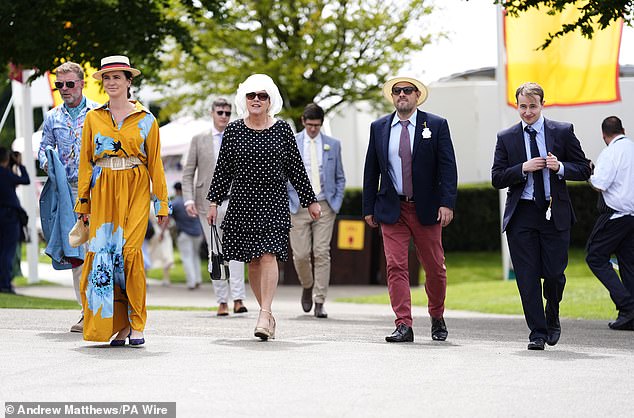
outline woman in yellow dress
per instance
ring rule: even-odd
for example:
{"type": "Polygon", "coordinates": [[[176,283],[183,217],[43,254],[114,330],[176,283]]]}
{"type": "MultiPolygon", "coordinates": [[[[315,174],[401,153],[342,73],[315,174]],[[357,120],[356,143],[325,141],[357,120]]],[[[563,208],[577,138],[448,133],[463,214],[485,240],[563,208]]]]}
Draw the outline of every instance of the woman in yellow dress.
{"type": "Polygon", "coordinates": [[[102,106],[89,112],[86,117],[83,129],[79,171],[78,194],[75,210],[86,221],[90,222],[90,237],[81,281],[82,301],[84,312],[84,340],[106,342],[117,333],[109,345],[122,346],[128,337],[130,345],[141,345],[145,342],[143,333],[147,317],[146,304],[146,281],[142,251],[142,246],[148,222],[150,200],[154,201],[154,210],[160,225],[168,222],[169,204],[163,166],[160,155],[159,125],[153,115],[138,102],[129,100],[132,78],[141,72],[131,66],[126,56],[112,56],[101,59],[101,69],[92,76],[101,81],[110,100],[102,106]]]}

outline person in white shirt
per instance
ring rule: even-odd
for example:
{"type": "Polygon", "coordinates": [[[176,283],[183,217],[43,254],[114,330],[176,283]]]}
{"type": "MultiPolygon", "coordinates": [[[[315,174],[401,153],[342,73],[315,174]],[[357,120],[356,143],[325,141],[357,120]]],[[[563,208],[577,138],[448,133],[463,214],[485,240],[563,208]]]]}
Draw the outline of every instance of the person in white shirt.
{"type": "Polygon", "coordinates": [[[607,289],[618,311],[617,319],[609,324],[610,328],[616,330],[634,330],[634,142],[626,136],[621,120],[615,116],[610,116],[602,121],[602,136],[607,146],[599,156],[593,173],[589,180],[592,186],[600,192],[598,207],[600,214],[588,240],[586,261],[591,270],[607,289]],[[615,271],[610,260],[612,254],[616,255],[620,276],[615,271]]]}
{"type": "MultiPolygon", "coordinates": [[[[210,237],[211,231],[207,219],[209,204],[206,198],[215,169],[223,134],[231,115],[231,106],[223,97],[212,102],[211,113],[213,124],[211,131],[205,132],[193,137],[190,146],[185,165],[183,169],[182,186],[185,207],[188,215],[194,217],[198,216],[204,232],[205,240],[210,249],[211,245],[210,237]]],[[[229,315],[228,304],[229,296],[234,302],[234,313],[246,313],[247,309],[242,302],[246,297],[244,279],[244,263],[236,261],[229,261],[230,277],[229,282],[221,280],[212,280],[214,291],[219,305],[217,313],[218,316],[225,316],[229,315]]],[[[226,199],[218,208],[217,226],[221,224],[230,199],[226,199]]],[[[221,239],[222,239],[222,228],[217,228],[221,239]]]]}

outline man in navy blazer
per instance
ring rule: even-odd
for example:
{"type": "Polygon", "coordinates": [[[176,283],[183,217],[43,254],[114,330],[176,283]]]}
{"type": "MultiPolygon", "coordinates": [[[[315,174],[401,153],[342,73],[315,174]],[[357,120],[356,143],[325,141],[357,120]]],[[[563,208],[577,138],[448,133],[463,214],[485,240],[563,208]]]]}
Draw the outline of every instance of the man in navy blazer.
{"type": "Polygon", "coordinates": [[[427,90],[423,83],[413,78],[397,77],[387,81],[383,87],[383,94],[394,106],[396,111],[373,122],[370,128],[370,138],[365,163],[363,193],[363,212],[366,223],[372,227],[381,226],[387,269],[387,283],[392,307],[396,317],[396,330],[385,340],[389,342],[410,342],[414,339],[412,327],[411,302],[408,267],[408,251],[410,239],[413,238],[418,258],[424,268],[426,277],[425,288],[428,298],[428,311],[432,322],[431,332],[432,340],[445,341],[448,333],[443,316],[446,291],[446,272],[441,237],[442,229],[452,221],[457,192],[457,171],[455,157],[448,124],[445,118],[416,109],[427,99],[427,90]]]}
{"type": "Polygon", "coordinates": [[[498,133],[492,172],[492,184],[496,189],[508,188],[507,197],[502,226],[507,235],[510,253],[526,321],[530,330],[528,350],[544,350],[544,344],[555,345],[560,338],[559,304],[562,298],[566,279],[564,273],[567,263],[571,226],[576,221],[566,185],[566,180],[586,181],[590,175],[590,166],[570,123],[552,121],[543,117],[544,95],[543,89],[537,83],[525,83],[516,90],[517,107],[521,122],[498,133]],[[547,302],[544,310],[542,293],[547,302]],[[543,289],[540,281],[544,279],[543,289]]]}
{"type": "Polygon", "coordinates": [[[303,289],[301,300],[303,311],[308,312],[312,309],[313,299],[315,303],[314,315],[319,318],[328,318],[324,305],[330,278],[330,244],[335,220],[342,204],[345,186],[345,178],[342,162],[340,141],[324,134],[320,131],[324,118],[324,110],[313,102],[305,107],[301,120],[305,129],[296,135],[297,145],[321,208],[322,216],[317,220],[313,220],[306,208],[301,208],[297,193],[289,182],[287,186],[292,227],[290,233],[290,241],[293,254],[293,262],[303,289]],[[314,258],[311,262],[311,252],[314,258]]]}

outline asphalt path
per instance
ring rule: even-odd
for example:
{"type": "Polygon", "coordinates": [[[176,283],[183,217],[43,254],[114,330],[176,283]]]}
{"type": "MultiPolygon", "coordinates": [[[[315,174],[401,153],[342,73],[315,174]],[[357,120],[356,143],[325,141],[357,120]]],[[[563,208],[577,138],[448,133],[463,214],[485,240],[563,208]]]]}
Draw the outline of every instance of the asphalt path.
{"type": "MultiPolygon", "coordinates": [[[[254,299],[246,300],[249,313],[220,318],[212,311],[149,311],[145,334],[147,342],[142,348],[114,348],[103,343],[84,342],[81,335],[68,332],[69,326],[77,320],[78,310],[0,310],[0,351],[4,359],[0,368],[0,400],[29,402],[176,401],[177,417],[425,417],[532,417],[539,415],[562,417],[632,416],[634,372],[634,332],[609,330],[606,322],[563,319],[560,344],[540,352],[526,350],[528,330],[522,317],[450,311],[445,314],[450,336],[446,342],[431,341],[430,324],[425,308],[414,308],[415,343],[391,344],[383,340],[393,329],[393,315],[389,306],[327,302],[328,319],[318,319],[300,310],[300,288],[280,286],[273,307],[278,326],[275,340],[261,342],[252,335],[257,317],[254,299]]],[[[181,286],[163,287],[152,283],[148,290],[148,304],[207,307],[214,303],[209,285],[192,292],[181,286]]],[[[72,299],[72,288],[64,286],[18,288],[18,293],[72,299]]],[[[345,295],[381,293],[384,287],[331,287],[331,299],[345,295]]]]}

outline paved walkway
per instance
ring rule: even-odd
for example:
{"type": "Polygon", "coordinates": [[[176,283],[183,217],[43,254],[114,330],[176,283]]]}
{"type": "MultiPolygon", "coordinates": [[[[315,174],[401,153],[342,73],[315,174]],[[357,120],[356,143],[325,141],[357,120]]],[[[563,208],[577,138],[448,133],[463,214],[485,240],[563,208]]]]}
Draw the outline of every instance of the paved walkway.
{"type": "MultiPolygon", "coordinates": [[[[415,342],[411,344],[387,344],[383,338],[393,330],[393,315],[389,306],[326,303],[330,317],[323,321],[300,311],[300,288],[280,286],[273,308],[278,322],[277,339],[264,343],[252,336],[257,315],[254,299],[246,300],[250,313],[219,318],[212,311],[149,311],[144,348],[112,348],[104,344],[85,342],[80,335],[66,332],[77,317],[77,311],[57,310],[0,310],[0,347],[5,361],[0,370],[0,401],[175,401],[178,417],[379,417],[394,416],[481,417],[502,416],[519,417],[541,415],[569,417],[631,416],[634,377],[634,333],[610,331],[604,321],[562,320],[563,334],[559,344],[542,352],[526,351],[526,328],[523,318],[515,316],[487,315],[453,311],[446,314],[450,338],[442,344],[429,338],[429,321],[425,309],[415,308],[415,342]]],[[[148,291],[148,305],[210,306],[213,301],[210,284],[192,292],[181,286],[164,287],[151,282],[148,291]]],[[[74,293],[69,286],[19,288],[18,293],[72,299],[74,293]]],[[[385,292],[382,287],[332,287],[331,297],[385,292]]]]}

